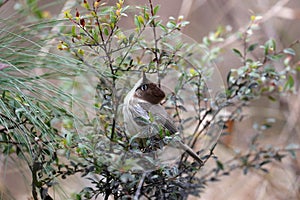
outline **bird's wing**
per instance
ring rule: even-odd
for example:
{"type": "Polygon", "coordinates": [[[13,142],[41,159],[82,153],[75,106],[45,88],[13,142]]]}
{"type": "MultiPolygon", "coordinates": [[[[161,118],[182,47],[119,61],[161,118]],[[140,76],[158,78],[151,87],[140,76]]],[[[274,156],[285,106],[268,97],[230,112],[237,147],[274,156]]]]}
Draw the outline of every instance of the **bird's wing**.
{"type": "Polygon", "coordinates": [[[129,109],[132,115],[132,118],[137,125],[142,126],[148,125],[150,121],[150,118],[147,111],[141,106],[137,102],[137,104],[132,105],[134,106],[129,106],[129,109]]]}
{"type": "Polygon", "coordinates": [[[171,134],[176,134],[174,133],[178,132],[177,127],[176,127],[174,122],[172,119],[161,105],[157,104],[153,104],[140,102],[138,104],[145,110],[149,112],[154,117],[154,121],[161,125],[165,128],[169,130],[171,134]]]}

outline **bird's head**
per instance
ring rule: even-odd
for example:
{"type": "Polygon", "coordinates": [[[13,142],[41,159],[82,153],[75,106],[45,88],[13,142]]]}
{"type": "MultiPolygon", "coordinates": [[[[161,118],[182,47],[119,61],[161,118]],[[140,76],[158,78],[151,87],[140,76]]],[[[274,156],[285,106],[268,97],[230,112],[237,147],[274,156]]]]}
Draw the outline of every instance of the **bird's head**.
{"type": "Polygon", "coordinates": [[[146,101],[152,104],[157,104],[161,102],[165,97],[165,93],[158,87],[158,85],[148,80],[144,72],[143,73],[143,77],[140,85],[139,85],[135,91],[134,96],[135,97],[146,101]]]}

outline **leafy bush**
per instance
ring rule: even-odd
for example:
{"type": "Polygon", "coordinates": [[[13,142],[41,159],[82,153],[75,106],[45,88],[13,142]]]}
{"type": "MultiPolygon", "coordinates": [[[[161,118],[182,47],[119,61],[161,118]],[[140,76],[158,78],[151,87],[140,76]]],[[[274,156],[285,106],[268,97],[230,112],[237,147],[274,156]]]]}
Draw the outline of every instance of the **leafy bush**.
{"type": "MultiPolygon", "coordinates": [[[[66,10],[63,33],[61,37],[55,34],[54,38],[61,38],[57,46],[59,53],[51,53],[42,49],[46,35],[39,35],[38,39],[26,40],[23,37],[34,38],[36,31],[46,27],[41,27],[19,30],[15,27],[1,35],[0,41],[10,47],[2,46],[0,73],[1,95],[0,117],[1,153],[8,156],[15,154],[21,159],[25,160],[31,172],[33,198],[38,199],[38,190],[42,199],[51,198],[47,189],[54,186],[59,178],[65,179],[78,173],[90,183],[77,194],[72,194],[74,199],[87,199],[96,198],[100,195],[107,199],[111,196],[117,199],[187,199],[189,195],[199,196],[209,182],[215,181],[237,169],[243,169],[245,174],[251,169],[267,171],[266,165],[271,162],[282,160],[289,151],[293,157],[298,145],[292,145],[282,148],[260,146],[258,136],[254,137],[247,152],[238,152],[229,161],[223,162],[213,153],[222,132],[229,122],[243,120],[243,108],[253,101],[266,95],[273,102],[281,95],[294,92],[295,85],[294,78],[297,70],[291,60],[296,54],[292,47],[299,41],[282,50],[277,49],[275,40],[271,39],[262,44],[251,43],[251,37],[259,24],[259,16],[252,16],[248,28],[239,35],[244,49],[232,49],[241,62],[240,67],[233,69],[229,72],[225,84],[218,72],[218,67],[214,64],[222,55],[221,49],[216,44],[222,43],[231,33],[222,27],[210,34],[199,44],[181,33],[181,29],[189,24],[182,17],[172,18],[165,24],[158,18],[159,7],[149,0],[149,4],[135,9],[128,6],[121,0],[110,6],[98,0],[93,2],[83,1],[80,7],[74,10],[66,10]],[[170,160],[159,159],[155,156],[165,149],[159,141],[156,146],[150,137],[147,141],[150,153],[134,146],[124,127],[121,110],[124,97],[131,88],[135,79],[139,77],[141,71],[145,71],[169,92],[163,104],[170,113],[183,133],[185,142],[197,151],[204,161],[204,167],[209,159],[215,160],[216,166],[201,174],[203,166],[196,163],[185,154],[179,154],[170,160]],[[122,28],[122,19],[132,17],[134,29],[129,30],[122,28]],[[249,55],[256,50],[261,56],[254,59],[249,55]],[[282,66],[281,71],[277,70],[276,65],[282,66]]],[[[270,123],[256,128],[261,133],[270,123]]],[[[60,25],[61,21],[48,22],[44,25],[51,23],[60,25]]],[[[161,139],[165,141],[173,138],[165,137],[161,139]]]]}

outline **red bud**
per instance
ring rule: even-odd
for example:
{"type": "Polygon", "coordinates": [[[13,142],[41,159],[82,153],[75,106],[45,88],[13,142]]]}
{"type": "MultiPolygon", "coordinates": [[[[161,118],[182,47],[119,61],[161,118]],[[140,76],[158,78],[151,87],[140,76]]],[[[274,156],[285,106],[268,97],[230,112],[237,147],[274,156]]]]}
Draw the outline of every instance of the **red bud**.
{"type": "Polygon", "coordinates": [[[83,26],[81,27],[85,27],[85,20],[84,19],[80,19],[80,24],[83,26]]]}

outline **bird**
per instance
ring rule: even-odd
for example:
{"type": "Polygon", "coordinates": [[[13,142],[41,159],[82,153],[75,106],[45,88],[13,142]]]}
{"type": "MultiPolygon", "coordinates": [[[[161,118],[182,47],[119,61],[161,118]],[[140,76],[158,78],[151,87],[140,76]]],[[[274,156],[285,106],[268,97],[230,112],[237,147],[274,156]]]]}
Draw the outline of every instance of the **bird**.
{"type": "MultiPolygon", "coordinates": [[[[178,133],[178,129],[175,124],[175,123],[161,104],[162,100],[166,97],[165,92],[161,89],[159,85],[149,80],[146,76],[144,70],[142,73],[142,77],[134,86],[128,93],[124,99],[123,112],[124,121],[125,129],[130,136],[137,138],[146,138],[153,137],[160,134],[162,129],[170,136],[178,133]]],[[[195,160],[202,166],[203,162],[201,158],[187,145],[178,137],[174,137],[172,141],[171,140],[172,146],[178,147],[186,152],[195,160]]]]}

